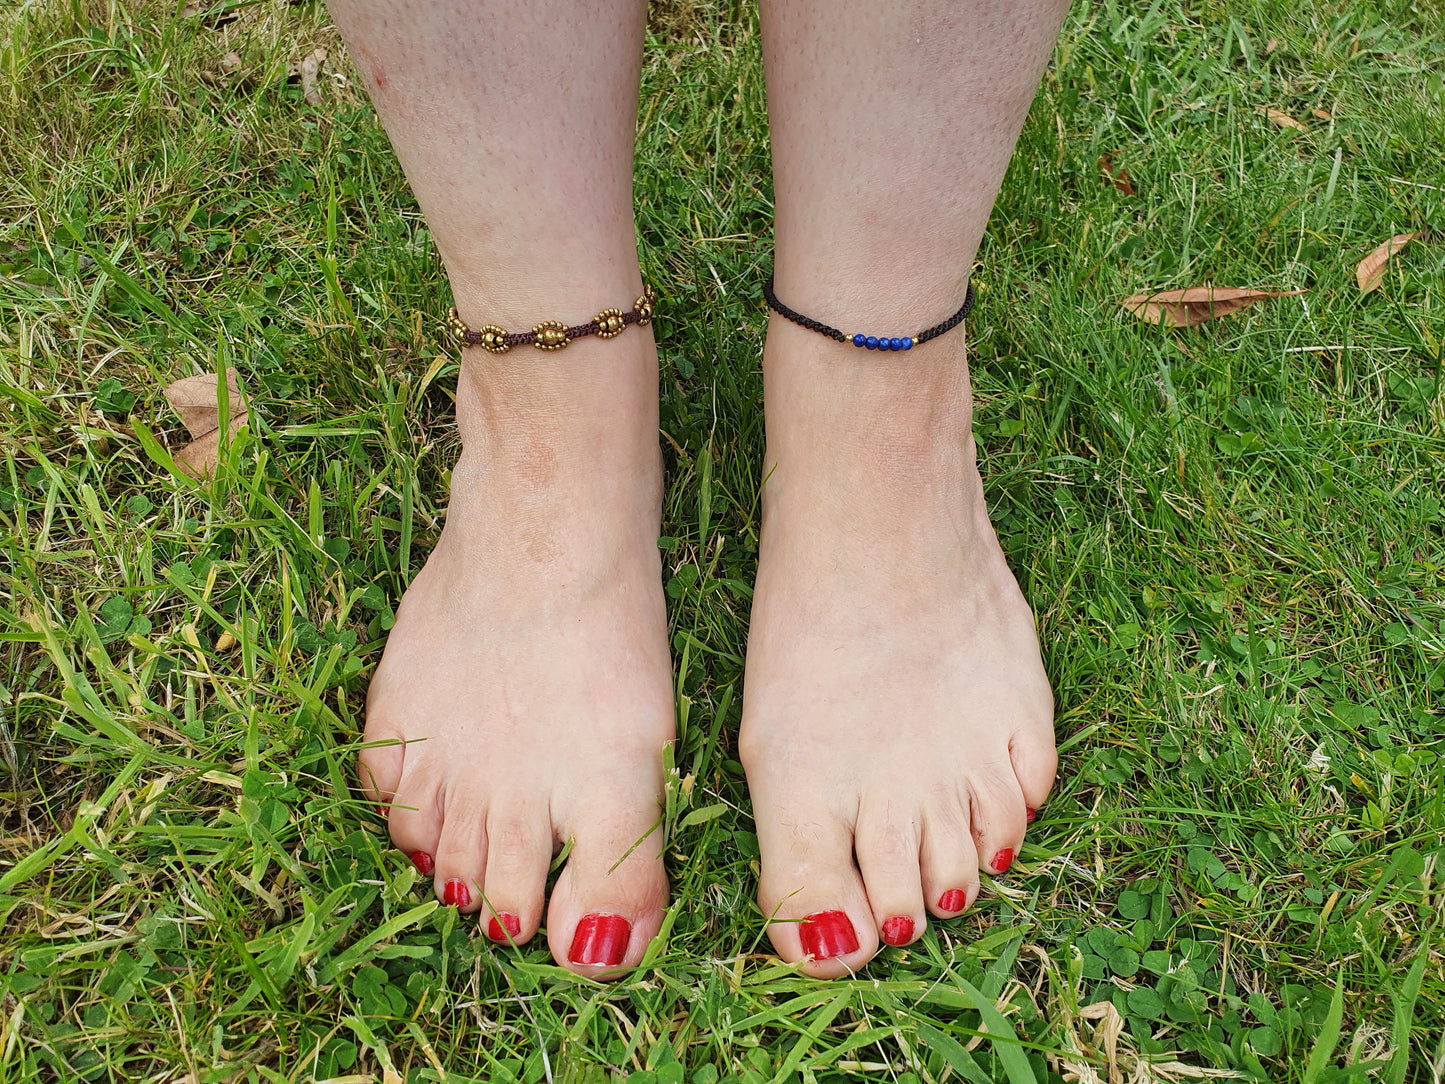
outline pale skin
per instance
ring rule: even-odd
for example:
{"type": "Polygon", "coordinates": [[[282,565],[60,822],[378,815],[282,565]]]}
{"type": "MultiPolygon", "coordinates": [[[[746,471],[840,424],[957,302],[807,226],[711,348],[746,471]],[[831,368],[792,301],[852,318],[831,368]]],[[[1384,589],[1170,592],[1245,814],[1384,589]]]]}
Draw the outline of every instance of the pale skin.
{"type": "MultiPolygon", "coordinates": [[[[820,978],[855,971],[885,942],[905,945],[972,903],[984,871],[1016,852],[1054,777],[1053,704],[1031,617],[990,528],[974,454],[964,327],[908,352],[880,354],[837,343],[773,316],[764,352],[767,441],[761,557],[751,624],[740,743],[763,855],[759,905],[776,952],[820,978]]],[[[526,942],[544,927],[555,960],[582,974],[605,977],[637,964],[660,924],[668,893],[658,823],[663,746],[675,735],[659,551],[662,482],[653,329],[632,327],[613,340],[583,339],[556,353],[464,351],[456,409],[463,443],[442,538],[405,597],[369,695],[360,787],[385,809],[393,842],[431,875],[439,899],[472,914],[494,940],[526,942]],[[549,900],[544,897],[548,863],[565,841],[573,846],[549,900]]],[[[1065,9],[1057,0],[869,3],[764,0],[762,14],[776,187],[776,292],[789,306],[844,329],[906,335],[954,312],[1010,155],[1065,9]]],[[[546,318],[581,324],[605,306],[628,307],[641,290],[631,215],[631,163],[645,6],[640,3],[442,3],[412,6],[385,0],[333,0],[331,6],[440,249],[462,319],[521,331],[546,318]]]]}

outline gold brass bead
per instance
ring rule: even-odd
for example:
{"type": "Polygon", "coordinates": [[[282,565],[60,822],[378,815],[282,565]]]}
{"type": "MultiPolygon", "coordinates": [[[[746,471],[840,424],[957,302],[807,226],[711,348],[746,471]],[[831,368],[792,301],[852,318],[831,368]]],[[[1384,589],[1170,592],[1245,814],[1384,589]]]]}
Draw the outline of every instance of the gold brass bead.
{"type": "Polygon", "coordinates": [[[594,320],[598,326],[597,336],[606,339],[614,338],[625,329],[624,314],[619,308],[607,308],[598,313],[594,320]]]}
{"type": "Polygon", "coordinates": [[[545,321],[535,326],[532,330],[536,338],[534,345],[539,349],[551,351],[565,348],[569,342],[566,325],[557,321],[545,321]]]}
{"type": "Polygon", "coordinates": [[[645,284],[643,293],[634,302],[633,307],[638,313],[638,322],[640,326],[645,326],[650,323],[655,311],[656,293],[650,285],[645,284]]]}
{"type": "Polygon", "coordinates": [[[449,333],[457,343],[463,346],[467,345],[466,333],[468,329],[466,324],[462,321],[456,308],[452,306],[449,310],[446,322],[446,327],[449,333]]]}
{"type": "Polygon", "coordinates": [[[504,340],[506,333],[504,329],[494,325],[487,325],[477,330],[481,338],[480,345],[490,352],[496,354],[505,354],[511,347],[504,340]]]}

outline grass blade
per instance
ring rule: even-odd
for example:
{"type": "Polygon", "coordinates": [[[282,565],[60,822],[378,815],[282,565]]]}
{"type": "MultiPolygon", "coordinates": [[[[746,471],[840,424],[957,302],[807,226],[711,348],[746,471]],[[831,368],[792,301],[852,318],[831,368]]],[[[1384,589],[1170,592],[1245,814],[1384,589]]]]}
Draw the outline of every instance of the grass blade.
{"type": "Polygon", "coordinates": [[[1390,1059],[1384,1075],[1387,1084],[1404,1084],[1409,1061],[1411,1027],[1425,967],[1429,954],[1428,947],[1422,946],[1418,951],[1397,1000],[1393,1028],[1395,1050],[1390,1059]]]}
{"type": "Polygon", "coordinates": [[[1009,1080],[1010,1084],[1039,1084],[1016,1035],[1003,1015],[979,989],[961,977],[953,975],[953,981],[968,994],[981,1016],[1009,1080]]]}
{"type": "Polygon", "coordinates": [[[1304,1075],[1304,1084],[1315,1084],[1331,1058],[1339,1039],[1343,1012],[1343,994],[1344,970],[1341,968],[1328,1013],[1310,1054],[1304,1075]]]}

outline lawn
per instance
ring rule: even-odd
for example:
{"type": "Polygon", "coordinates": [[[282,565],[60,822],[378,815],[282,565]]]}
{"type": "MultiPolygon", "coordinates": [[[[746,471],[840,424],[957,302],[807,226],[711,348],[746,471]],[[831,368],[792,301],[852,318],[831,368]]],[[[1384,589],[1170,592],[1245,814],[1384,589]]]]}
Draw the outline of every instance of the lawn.
{"type": "Polygon", "coordinates": [[[759,850],[734,742],[759,515],[763,282],[770,265],[771,188],[756,17],[752,7],[677,0],[654,7],[646,48],[636,179],[643,269],[661,291],[662,438],[668,469],[664,547],[680,721],[665,812],[673,906],[642,967],[607,987],[557,969],[540,943],[500,951],[434,896],[350,785],[366,690],[400,597],[440,530],[453,454],[455,361],[441,334],[449,294],[425,226],[324,8],[311,3],[36,0],[0,8],[0,611],[0,1080],[777,1082],[1434,1081],[1445,1073],[1445,518],[1445,244],[1445,11],[1436,0],[1247,0],[1076,5],[1031,113],[977,262],[978,309],[968,323],[987,496],[1007,554],[1036,613],[1058,704],[1059,780],[1008,879],[988,883],[976,908],[844,982],[812,982],[771,956],[754,898],[759,850]],[[178,377],[235,370],[247,421],[204,484],[175,469],[187,435],[161,390],[178,377]],[[1208,285],[1301,291],[1192,328],[1148,324],[1119,304],[1127,294],[1208,285]],[[1391,235],[1422,231],[1367,294],[1354,266],[1391,235]]]}

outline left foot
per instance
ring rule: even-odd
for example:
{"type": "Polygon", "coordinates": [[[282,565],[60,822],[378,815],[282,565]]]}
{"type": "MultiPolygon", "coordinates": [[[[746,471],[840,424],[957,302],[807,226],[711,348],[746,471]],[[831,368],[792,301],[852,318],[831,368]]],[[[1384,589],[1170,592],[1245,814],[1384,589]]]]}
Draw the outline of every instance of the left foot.
{"type": "Polygon", "coordinates": [[[818,977],[836,977],[861,967],[883,943],[907,944],[921,936],[929,916],[952,918],[974,902],[982,870],[1003,874],[1018,853],[1032,812],[1042,804],[1054,776],[1053,698],[1039,655],[1032,614],[1008,568],[987,515],[971,429],[971,399],[961,330],[906,353],[865,353],[774,318],[765,350],[768,449],[761,552],[749,641],[740,747],[754,806],[763,864],[759,900],[777,953],[818,977]]]}

